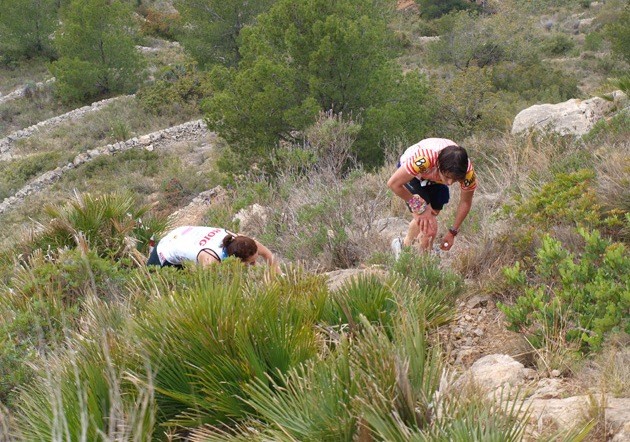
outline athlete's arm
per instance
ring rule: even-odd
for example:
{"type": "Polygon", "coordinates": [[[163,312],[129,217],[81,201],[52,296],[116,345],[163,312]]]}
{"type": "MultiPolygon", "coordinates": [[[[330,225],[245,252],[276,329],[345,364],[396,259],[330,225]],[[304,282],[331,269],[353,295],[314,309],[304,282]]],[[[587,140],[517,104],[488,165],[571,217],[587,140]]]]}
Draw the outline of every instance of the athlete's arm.
{"type": "MultiPolygon", "coordinates": [[[[472,206],[472,202],[475,190],[462,190],[460,194],[460,198],[457,209],[455,219],[453,226],[456,230],[458,230],[467,216],[472,206]]],[[[455,240],[455,237],[449,230],[444,236],[442,241],[441,248],[443,250],[450,250],[455,240]]]]}
{"type": "Polygon", "coordinates": [[[280,272],[280,268],[275,260],[273,253],[265,246],[258,241],[254,240],[256,244],[259,256],[263,257],[267,263],[270,267],[272,269],[277,272],[280,272]]]}
{"type": "Polygon", "coordinates": [[[414,177],[408,173],[405,167],[401,165],[394,173],[390,178],[387,183],[388,187],[398,196],[405,201],[407,201],[412,198],[413,195],[411,193],[404,185],[411,181],[414,177]]]}

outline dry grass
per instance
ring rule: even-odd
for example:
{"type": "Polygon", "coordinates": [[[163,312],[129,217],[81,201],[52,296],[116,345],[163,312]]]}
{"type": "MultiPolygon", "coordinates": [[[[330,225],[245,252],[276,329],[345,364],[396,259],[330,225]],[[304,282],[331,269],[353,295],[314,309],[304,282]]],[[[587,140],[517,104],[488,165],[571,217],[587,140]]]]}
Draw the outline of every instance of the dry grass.
{"type": "Polygon", "coordinates": [[[630,184],[630,146],[627,144],[616,149],[606,149],[596,153],[596,160],[599,165],[597,180],[598,187],[597,191],[601,201],[606,208],[611,209],[618,209],[626,212],[630,212],[630,192],[627,191],[630,184]]]}
{"type": "Polygon", "coordinates": [[[14,150],[16,154],[26,155],[40,151],[44,145],[47,151],[59,151],[79,153],[112,143],[125,140],[179,124],[199,117],[198,116],[182,114],[175,116],[158,117],[145,113],[132,96],[122,100],[115,101],[97,112],[91,112],[81,118],[61,123],[49,129],[39,131],[36,135],[20,141],[14,150]]]}
{"type": "Polygon", "coordinates": [[[73,106],[63,104],[56,102],[52,90],[52,85],[47,85],[42,88],[35,88],[34,83],[25,83],[33,86],[29,93],[24,97],[4,102],[0,106],[0,137],[6,136],[14,132],[28,127],[56,116],[72,110],[73,106]]]}
{"type": "Polygon", "coordinates": [[[22,60],[18,65],[5,66],[0,64],[0,93],[3,95],[13,92],[15,89],[28,83],[32,83],[43,82],[51,77],[48,67],[47,62],[41,59],[22,60]]]}
{"type": "Polygon", "coordinates": [[[615,397],[630,397],[630,336],[622,333],[610,337],[604,346],[603,351],[592,359],[586,362],[582,368],[576,374],[576,381],[581,389],[587,389],[594,388],[598,391],[607,393],[615,397]]]}

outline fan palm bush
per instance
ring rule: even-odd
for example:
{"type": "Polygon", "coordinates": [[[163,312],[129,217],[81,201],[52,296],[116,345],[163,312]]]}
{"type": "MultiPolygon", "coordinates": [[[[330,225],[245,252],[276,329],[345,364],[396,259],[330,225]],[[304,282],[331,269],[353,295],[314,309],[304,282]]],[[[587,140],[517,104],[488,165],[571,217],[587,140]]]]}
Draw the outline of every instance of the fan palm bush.
{"type": "MultiPolygon", "coordinates": [[[[253,411],[247,423],[229,432],[222,428],[208,427],[198,429],[191,438],[196,441],[237,441],[248,437],[252,440],[303,441],[333,441],[372,440],[368,434],[376,430],[370,425],[369,416],[374,409],[378,415],[395,415],[406,421],[423,425],[428,415],[429,403],[439,384],[442,367],[437,352],[426,347],[424,331],[418,321],[410,315],[408,319],[395,334],[395,343],[380,328],[374,326],[364,317],[356,318],[361,324],[361,332],[351,335],[344,335],[336,348],[327,358],[310,361],[292,369],[275,381],[259,378],[249,383],[245,389],[248,393],[247,401],[253,411]]],[[[388,440],[385,436],[375,440],[388,440]]]]}
{"type": "Polygon", "coordinates": [[[89,247],[97,252],[99,256],[117,259],[133,254],[134,249],[145,247],[152,234],[166,230],[166,220],[152,217],[149,212],[151,205],[139,205],[132,195],[125,193],[114,193],[99,195],[77,193],[65,206],[46,206],[45,211],[50,220],[46,224],[41,226],[41,231],[34,237],[33,246],[44,250],[76,246],[81,236],[87,240],[89,247]]]}
{"type": "Polygon", "coordinates": [[[256,378],[266,379],[267,374],[275,378],[292,367],[315,356],[320,346],[315,326],[327,292],[319,279],[311,279],[311,283],[303,283],[300,290],[290,289],[282,282],[268,284],[250,281],[241,262],[228,260],[219,266],[194,272],[192,283],[186,287],[179,287],[175,292],[161,294],[149,301],[136,323],[136,334],[140,349],[156,372],[155,385],[160,421],[166,427],[194,427],[202,423],[218,424],[241,418],[251,409],[243,400],[246,395],[242,385],[256,378]]]}
{"type": "Polygon", "coordinates": [[[435,279],[427,279],[426,284],[417,282],[395,273],[384,279],[374,275],[362,275],[347,282],[331,294],[324,317],[325,322],[330,326],[344,328],[347,324],[354,332],[361,316],[371,323],[382,327],[388,334],[392,333],[392,328],[402,311],[412,311],[428,328],[434,328],[447,322],[454,312],[453,298],[462,290],[459,285],[455,284],[455,290],[450,290],[438,284],[432,284],[435,279]]]}

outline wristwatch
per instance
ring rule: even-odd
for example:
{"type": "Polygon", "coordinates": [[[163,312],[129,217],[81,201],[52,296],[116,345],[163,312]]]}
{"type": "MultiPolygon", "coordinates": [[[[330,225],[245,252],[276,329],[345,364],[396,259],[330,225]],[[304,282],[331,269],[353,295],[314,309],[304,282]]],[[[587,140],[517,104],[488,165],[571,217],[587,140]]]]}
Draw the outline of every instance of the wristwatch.
{"type": "Polygon", "coordinates": [[[452,225],[448,230],[453,236],[457,236],[458,232],[459,232],[459,230],[455,228],[452,225]]]}

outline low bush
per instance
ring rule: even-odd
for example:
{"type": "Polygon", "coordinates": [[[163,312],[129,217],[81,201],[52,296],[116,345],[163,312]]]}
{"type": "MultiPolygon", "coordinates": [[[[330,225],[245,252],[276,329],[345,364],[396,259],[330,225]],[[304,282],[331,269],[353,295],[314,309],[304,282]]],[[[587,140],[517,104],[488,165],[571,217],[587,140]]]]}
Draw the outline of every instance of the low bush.
{"type": "Polygon", "coordinates": [[[162,38],[169,40],[175,40],[175,28],[178,24],[179,18],[180,18],[178,13],[165,12],[149,7],[141,8],[141,13],[145,20],[141,22],[140,29],[141,33],[146,36],[150,36],[162,38]]]}
{"type": "Polygon", "coordinates": [[[630,282],[630,259],[625,245],[602,238],[598,232],[580,229],[579,233],[584,240],[583,249],[577,253],[570,252],[558,241],[547,235],[543,239],[542,247],[537,251],[535,262],[532,268],[524,268],[518,263],[503,270],[509,284],[519,289],[521,294],[513,305],[500,304],[513,329],[524,332],[536,348],[547,344],[546,340],[554,339],[561,342],[578,342],[582,350],[598,350],[606,333],[613,331],[623,331],[630,334],[630,324],[627,313],[630,308],[630,299],[628,289],[630,282]]]}
{"type": "Polygon", "coordinates": [[[571,51],[575,45],[572,39],[568,35],[559,33],[551,36],[545,39],[541,44],[543,52],[549,55],[554,56],[564,55],[571,51]]]}
{"type": "Polygon", "coordinates": [[[211,89],[207,75],[197,69],[194,63],[178,64],[165,67],[157,80],[153,83],[144,87],[136,94],[136,98],[144,110],[155,115],[176,114],[194,115],[199,113],[200,101],[211,94],[211,89]]]}
{"type": "Polygon", "coordinates": [[[614,211],[605,211],[599,203],[595,189],[595,174],[592,170],[583,169],[570,173],[560,173],[556,175],[554,180],[544,185],[527,200],[523,202],[516,208],[515,213],[517,219],[543,228],[547,230],[555,226],[565,225],[591,228],[622,228],[623,220],[619,214],[614,211]]]}
{"type": "Polygon", "coordinates": [[[0,342],[0,373],[2,373],[0,385],[0,402],[11,403],[16,399],[16,388],[24,385],[33,375],[32,365],[43,356],[62,346],[67,330],[77,330],[84,300],[91,295],[112,301],[122,296],[128,276],[117,265],[98,257],[92,251],[70,250],[52,251],[45,253],[38,251],[14,267],[13,274],[0,289],[0,331],[5,338],[0,342]]]}

